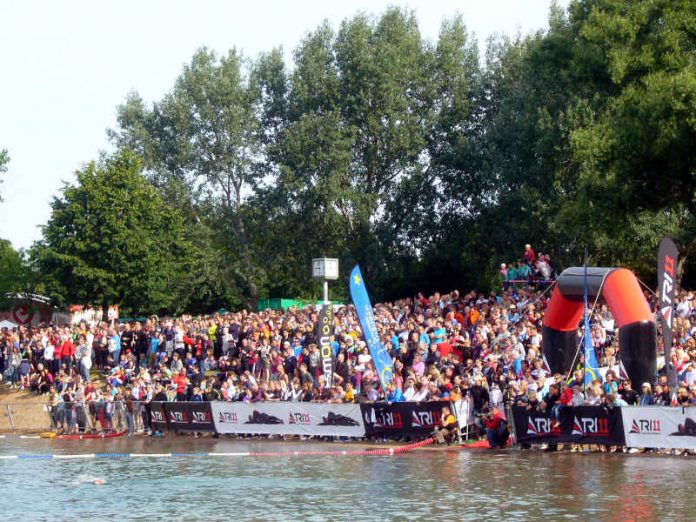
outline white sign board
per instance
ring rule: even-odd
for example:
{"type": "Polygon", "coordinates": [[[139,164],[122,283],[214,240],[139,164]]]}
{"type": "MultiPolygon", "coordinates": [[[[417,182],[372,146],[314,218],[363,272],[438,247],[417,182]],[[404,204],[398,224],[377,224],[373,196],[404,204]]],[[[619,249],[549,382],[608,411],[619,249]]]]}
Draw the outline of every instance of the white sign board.
{"type": "Polygon", "coordinates": [[[621,407],[626,443],[627,447],[648,448],[667,448],[690,449],[696,448],[696,408],[648,406],[638,407],[621,407]]]}
{"type": "Polygon", "coordinates": [[[296,402],[261,402],[257,403],[229,402],[217,402],[211,402],[213,419],[217,433],[225,433],[299,435],[362,437],[366,435],[359,404],[327,404],[296,402]]]}
{"type": "Polygon", "coordinates": [[[339,266],[338,259],[332,258],[316,258],[312,260],[312,277],[327,280],[334,280],[338,279],[339,266]]]}

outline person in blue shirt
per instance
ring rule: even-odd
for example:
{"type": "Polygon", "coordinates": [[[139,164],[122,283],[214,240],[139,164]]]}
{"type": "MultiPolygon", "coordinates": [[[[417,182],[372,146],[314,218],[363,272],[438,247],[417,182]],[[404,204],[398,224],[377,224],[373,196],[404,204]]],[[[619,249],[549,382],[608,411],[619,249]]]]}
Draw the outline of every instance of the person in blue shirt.
{"type": "Polygon", "coordinates": [[[117,332],[117,330],[112,328],[109,333],[109,351],[113,358],[113,364],[117,365],[120,359],[121,349],[121,339],[117,332]]]}
{"type": "Polygon", "coordinates": [[[638,405],[645,406],[654,405],[655,401],[654,402],[654,397],[651,386],[648,382],[643,383],[641,390],[643,391],[639,397],[638,405]]]}
{"type": "Polygon", "coordinates": [[[193,387],[193,392],[189,400],[189,401],[194,402],[203,402],[204,400],[201,391],[202,390],[198,387],[193,387]]]}
{"type": "Polygon", "coordinates": [[[163,335],[159,332],[154,332],[151,337],[150,342],[150,350],[148,356],[148,360],[150,365],[152,365],[154,360],[158,355],[159,349],[161,344],[163,340],[163,335]]]}
{"type": "Polygon", "coordinates": [[[518,261],[517,274],[517,279],[522,280],[529,281],[531,274],[531,270],[529,266],[522,260],[518,261]]]}
{"type": "Polygon", "coordinates": [[[405,400],[402,390],[394,385],[392,382],[387,385],[387,394],[386,399],[388,403],[397,402],[404,402],[405,400]]]}
{"type": "Polygon", "coordinates": [[[433,336],[432,341],[433,344],[439,344],[445,342],[447,337],[447,332],[443,325],[442,319],[438,319],[436,322],[436,326],[433,332],[433,336]]]}
{"type": "Polygon", "coordinates": [[[430,337],[423,326],[420,327],[419,343],[424,343],[428,346],[429,346],[431,342],[431,338],[430,337]]]}
{"type": "Polygon", "coordinates": [[[393,336],[391,337],[391,341],[393,346],[396,351],[399,351],[400,349],[401,338],[397,335],[395,331],[393,331],[393,336]]]}

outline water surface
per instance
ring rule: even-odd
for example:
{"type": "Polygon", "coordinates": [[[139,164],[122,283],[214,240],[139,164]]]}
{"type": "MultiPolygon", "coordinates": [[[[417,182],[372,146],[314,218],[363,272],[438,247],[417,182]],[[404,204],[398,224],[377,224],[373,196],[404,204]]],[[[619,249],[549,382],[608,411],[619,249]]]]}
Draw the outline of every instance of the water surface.
{"type": "MultiPolygon", "coordinates": [[[[480,451],[421,451],[392,456],[298,456],[288,457],[146,458],[70,460],[0,460],[0,506],[5,519],[44,520],[317,520],[546,520],[689,520],[696,511],[696,463],[692,458],[617,454],[573,454],[512,451],[494,452],[480,451]],[[105,486],[92,485],[93,478],[104,478],[105,486]]],[[[353,449],[355,445],[210,439],[170,436],[163,439],[143,438],[81,441],[37,440],[12,438],[0,439],[0,455],[29,454],[290,451],[316,451],[330,449],[353,449]]]]}

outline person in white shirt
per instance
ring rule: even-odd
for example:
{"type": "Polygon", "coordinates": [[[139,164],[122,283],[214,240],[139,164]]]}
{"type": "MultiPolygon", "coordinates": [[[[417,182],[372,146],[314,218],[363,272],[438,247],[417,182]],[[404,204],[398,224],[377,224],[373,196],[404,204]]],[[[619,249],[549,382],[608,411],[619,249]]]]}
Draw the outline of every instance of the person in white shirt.
{"type": "Polygon", "coordinates": [[[585,404],[585,397],[582,391],[581,386],[576,384],[572,388],[573,393],[572,398],[572,406],[581,406],[585,404]]]}
{"type": "Polygon", "coordinates": [[[90,370],[92,366],[92,345],[87,343],[85,336],[80,336],[79,343],[76,353],[78,360],[79,371],[85,382],[89,382],[90,378],[90,370]]]}
{"type": "Polygon", "coordinates": [[[416,391],[414,395],[412,400],[418,402],[424,401],[428,399],[430,393],[428,386],[426,386],[424,382],[420,381],[416,386],[416,391]]]}
{"type": "Polygon", "coordinates": [[[405,388],[403,393],[405,401],[413,401],[415,396],[416,392],[414,385],[414,381],[412,377],[406,379],[404,386],[405,388]]]}

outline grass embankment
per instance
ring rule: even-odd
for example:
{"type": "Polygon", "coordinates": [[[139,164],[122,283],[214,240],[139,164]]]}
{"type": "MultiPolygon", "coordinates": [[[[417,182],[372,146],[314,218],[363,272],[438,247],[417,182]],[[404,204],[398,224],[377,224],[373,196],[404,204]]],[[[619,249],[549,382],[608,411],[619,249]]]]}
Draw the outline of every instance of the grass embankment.
{"type": "Polygon", "coordinates": [[[12,389],[9,384],[1,383],[0,388],[0,433],[5,434],[12,433],[21,434],[42,432],[50,430],[50,420],[45,407],[47,403],[47,396],[42,396],[27,390],[12,389]]]}

